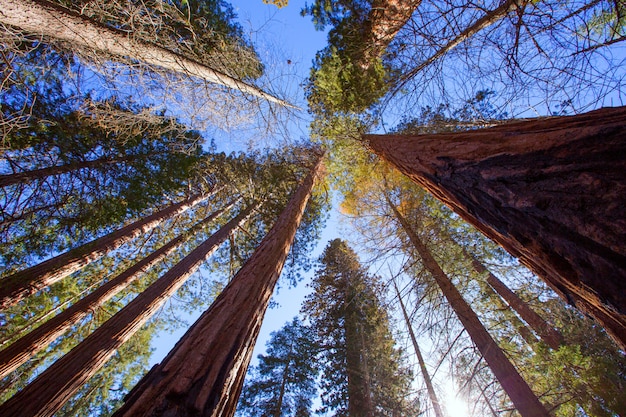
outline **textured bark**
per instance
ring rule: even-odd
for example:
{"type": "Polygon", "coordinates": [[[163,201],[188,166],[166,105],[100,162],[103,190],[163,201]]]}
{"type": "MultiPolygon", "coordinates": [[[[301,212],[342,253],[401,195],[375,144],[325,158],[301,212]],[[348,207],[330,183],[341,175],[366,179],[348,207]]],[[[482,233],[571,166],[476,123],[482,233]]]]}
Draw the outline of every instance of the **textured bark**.
{"type": "Polygon", "coordinates": [[[195,232],[214,219],[231,206],[224,208],[213,213],[203,220],[194,225],[192,229],[171,240],[160,248],[109,281],[36,329],[23,336],[0,352],[0,380],[27,361],[34,355],[45,348],[58,337],[124,289],[152,267],[178,248],[195,232]]]}
{"type": "Polygon", "coordinates": [[[256,206],[252,205],[247,208],[212,235],[178,263],[67,354],[59,359],[16,395],[0,406],[0,415],[8,417],[39,416],[51,416],[63,406],[67,400],[105,364],[120,346],[126,342],[168,300],[212,253],[250,214],[256,206]]]}
{"type": "Polygon", "coordinates": [[[4,309],[17,303],[24,298],[41,290],[59,281],[65,277],[93,262],[124,244],[157,226],[165,220],[183,212],[207,198],[209,196],[195,195],[184,201],[173,205],[108,234],[34,266],[8,276],[0,280],[0,310],[4,309]]]}
{"type": "Polygon", "coordinates": [[[407,329],[414,348],[415,353],[427,388],[428,394],[432,404],[434,412],[436,417],[444,417],[444,415],[430,376],[416,338],[413,329],[411,321],[407,312],[399,290],[394,279],[393,283],[396,293],[403,315],[407,329]]]}
{"type": "Polygon", "coordinates": [[[400,213],[386,195],[388,203],[400,225],[407,234],[420,257],[423,265],[433,277],[474,343],[483,356],[488,365],[522,417],[549,417],[549,414],[525,381],[519,374],[515,368],[481,323],[478,317],[468,304],[436,261],[429,249],[421,240],[412,227],[400,213]]]}
{"type": "Polygon", "coordinates": [[[393,40],[397,34],[408,21],[422,0],[374,0],[364,26],[364,37],[362,44],[365,48],[362,58],[359,63],[360,68],[366,69],[374,62],[383,56],[388,46],[393,40]]]}
{"type": "Polygon", "coordinates": [[[490,238],[497,242],[544,280],[562,297],[599,321],[622,348],[626,348],[626,224],[624,213],[626,204],[626,107],[603,109],[580,115],[549,118],[510,124],[482,130],[445,134],[415,136],[369,135],[365,137],[374,151],[434,195],[490,238]]]}
{"type": "Polygon", "coordinates": [[[194,324],[162,362],[151,370],[128,395],[125,403],[115,416],[176,416],[180,417],[193,416],[229,417],[233,416],[263,317],[293,240],[316,177],[321,174],[321,158],[316,166],[298,188],[272,228],[251,257],[244,265],[211,306],[194,324]]]}
{"type": "Polygon", "coordinates": [[[17,27],[27,32],[39,34],[93,50],[120,57],[127,57],[169,70],[201,78],[209,82],[218,84],[288,107],[294,106],[265,92],[260,89],[177,53],[170,51],[155,44],[135,39],[131,34],[106,26],[54,3],[44,0],[0,0],[0,22],[17,27]]]}
{"type": "Polygon", "coordinates": [[[83,169],[96,168],[136,159],[145,155],[130,155],[119,158],[99,159],[87,161],[73,162],[65,165],[55,166],[17,173],[0,175],[0,187],[4,187],[15,184],[22,183],[27,183],[39,179],[45,178],[49,176],[62,174],[83,169]]]}

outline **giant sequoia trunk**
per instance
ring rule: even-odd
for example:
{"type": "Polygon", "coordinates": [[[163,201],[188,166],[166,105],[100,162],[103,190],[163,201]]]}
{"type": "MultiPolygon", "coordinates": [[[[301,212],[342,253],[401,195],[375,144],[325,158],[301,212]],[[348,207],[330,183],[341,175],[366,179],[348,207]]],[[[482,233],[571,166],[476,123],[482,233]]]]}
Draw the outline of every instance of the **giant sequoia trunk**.
{"type": "Polygon", "coordinates": [[[626,348],[626,221],[624,208],[626,204],[626,107],[607,108],[576,116],[563,116],[509,124],[487,129],[456,133],[414,136],[380,135],[366,135],[365,139],[374,151],[446,204],[457,213],[518,258],[570,303],[596,318],[622,347],[626,348]]]}
{"type": "Polygon", "coordinates": [[[385,194],[388,203],[402,229],[406,232],[420,257],[425,268],[431,274],[472,340],[483,356],[488,365],[522,417],[550,417],[548,413],[526,382],[519,374],[515,368],[481,323],[478,317],[468,304],[436,261],[429,249],[421,240],[416,232],[391,201],[385,194]]]}
{"type": "Polygon", "coordinates": [[[292,105],[267,93],[256,87],[177,53],[170,51],[155,44],[139,40],[124,31],[103,25],[54,3],[44,0],[0,0],[0,22],[17,27],[27,32],[38,34],[57,39],[92,50],[120,57],[126,57],[172,71],[198,77],[210,82],[223,85],[246,94],[250,94],[287,107],[293,107],[292,105]]]}
{"type": "Polygon", "coordinates": [[[216,211],[195,225],[188,231],[171,240],[160,248],[107,282],[45,323],[17,340],[0,352],[0,380],[27,361],[34,355],[46,347],[58,337],[124,289],[152,267],[178,248],[196,231],[200,229],[230,207],[229,204],[226,208],[216,211]]]}
{"type": "Polygon", "coordinates": [[[119,347],[134,335],[141,327],[185,282],[210,255],[250,214],[255,206],[251,205],[209,237],[182,260],[135,298],[94,332],[68,353],[53,364],[28,385],[0,407],[0,415],[8,417],[37,416],[51,416],[63,406],[65,402],[107,362],[119,347]]]}
{"type": "Polygon", "coordinates": [[[17,303],[24,298],[57,282],[67,276],[93,262],[124,244],[154,228],[167,219],[175,216],[185,211],[207,198],[207,195],[195,195],[184,201],[173,205],[108,234],[27,269],[19,271],[0,280],[0,310],[4,309],[17,303]]]}
{"type": "Polygon", "coordinates": [[[416,338],[411,321],[407,312],[399,290],[394,279],[393,282],[394,287],[403,315],[408,332],[413,345],[420,369],[426,385],[427,391],[433,407],[434,412],[436,417],[444,417],[444,415],[430,376],[416,338]]]}
{"type": "Polygon", "coordinates": [[[299,187],[272,228],[251,257],[244,265],[211,306],[194,324],[162,362],[151,370],[128,395],[125,403],[115,416],[152,416],[178,416],[230,417],[234,414],[237,402],[265,312],[292,243],[316,178],[321,174],[321,158],[299,187]]]}
{"type": "Polygon", "coordinates": [[[409,20],[415,10],[421,2],[421,0],[374,0],[371,5],[371,9],[368,15],[363,28],[364,35],[361,44],[365,48],[363,54],[358,63],[361,68],[366,69],[374,62],[383,56],[387,48],[401,29],[409,20]]]}

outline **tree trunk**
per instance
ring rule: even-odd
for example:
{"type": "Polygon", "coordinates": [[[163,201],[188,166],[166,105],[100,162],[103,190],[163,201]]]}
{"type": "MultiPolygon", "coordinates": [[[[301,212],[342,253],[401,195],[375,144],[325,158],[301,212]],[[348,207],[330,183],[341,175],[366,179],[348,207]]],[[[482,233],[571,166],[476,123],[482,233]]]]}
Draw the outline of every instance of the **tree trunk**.
{"type": "Polygon", "coordinates": [[[170,51],[155,44],[135,39],[132,34],[101,24],[52,2],[44,0],[0,0],[0,22],[17,27],[27,32],[43,35],[93,50],[120,57],[126,57],[169,70],[201,78],[209,82],[223,85],[246,94],[250,94],[286,107],[294,106],[265,92],[258,88],[175,52],[170,51]]]}
{"type": "Polygon", "coordinates": [[[562,297],[597,319],[622,347],[626,348],[626,224],[624,213],[626,202],[626,107],[603,109],[580,115],[556,117],[509,124],[487,129],[455,133],[414,136],[366,135],[365,139],[376,153],[433,194],[457,213],[503,247],[541,277],[562,297]]]}
{"type": "Polygon", "coordinates": [[[188,231],[171,240],[160,248],[103,285],[39,327],[19,339],[0,352],[0,380],[12,372],[28,360],[35,354],[46,347],[58,337],[85,317],[100,307],[106,302],[129,285],[152,267],[178,248],[182,244],[196,231],[230,208],[232,204],[215,212],[196,224],[188,231]]]}
{"type": "Polygon", "coordinates": [[[263,317],[298,227],[316,177],[322,174],[321,155],[320,160],[299,187],[276,222],[252,256],[244,265],[211,306],[195,323],[160,364],[155,366],[128,395],[125,403],[115,416],[179,416],[229,417],[233,416],[263,317]]]}
{"type": "Polygon", "coordinates": [[[522,417],[549,417],[549,414],[525,381],[519,374],[515,368],[484,327],[475,313],[438,264],[430,251],[407,221],[400,213],[385,193],[388,203],[400,225],[407,234],[420,257],[424,266],[433,277],[474,343],[481,353],[492,371],[522,417]]]}
{"type": "Polygon", "coordinates": [[[537,334],[549,347],[556,350],[564,343],[563,336],[540,316],[525,302],[515,293],[505,285],[502,281],[489,271],[484,265],[471,255],[467,254],[472,261],[472,265],[477,272],[486,276],[486,281],[508,304],[537,334]]]}
{"type": "Polygon", "coordinates": [[[364,35],[362,43],[364,48],[363,55],[358,64],[362,68],[366,70],[372,63],[383,56],[388,46],[393,40],[397,34],[409,20],[415,10],[422,0],[374,0],[364,26],[364,35]]]}
{"type": "Polygon", "coordinates": [[[470,38],[482,30],[496,23],[505,17],[511,12],[519,8],[518,1],[521,3],[525,0],[506,0],[498,7],[491,11],[460,33],[446,44],[441,47],[433,54],[409,71],[403,74],[401,78],[394,87],[394,91],[399,91],[410,79],[442,57],[461,43],[470,38]]]}
{"type": "Polygon", "coordinates": [[[346,359],[347,388],[348,400],[348,415],[352,417],[373,417],[373,406],[371,396],[369,376],[366,360],[367,355],[363,335],[362,326],[359,315],[354,310],[355,306],[352,302],[357,296],[352,288],[349,274],[344,274],[344,297],[346,308],[343,325],[345,333],[346,359]]]}
{"type": "Polygon", "coordinates": [[[256,205],[251,205],[222,227],[117,313],[67,354],[59,359],[28,385],[0,407],[0,415],[9,417],[36,416],[51,416],[63,406],[67,400],[105,364],[120,346],[128,340],[184,283],[211,254],[229,235],[232,231],[248,218],[256,205]]]}
{"type": "Polygon", "coordinates": [[[402,300],[400,292],[394,278],[393,283],[403,315],[407,329],[415,351],[418,361],[427,389],[433,408],[436,417],[444,417],[444,414],[441,408],[441,406],[436,394],[430,375],[426,367],[425,362],[418,344],[417,339],[414,333],[410,319],[402,300]]]}
{"type": "Polygon", "coordinates": [[[31,182],[37,179],[45,178],[49,176],[62,174],[77,170],[92,168],[95,168],[135,159],[144,155],[126,155],[128,156],[117,158],[108,158],[85,161],[72,162],[64,165],[55,166],[17,173],[0,175],[0,187],[6,187],[14,184],[31,182]]]}
{"type": "Polygon", "coordinates": [[[59,281],[65,277],[93,262],[115,249],[157,226],[165,220],[183,212],[207,198],[209,196],[195,195],[184,201],[173,205],[124,227],[34,266],[8,276],[0,280],[0,310],[4,309],[17,303],[24,298],[41,290],[59,281]]]}

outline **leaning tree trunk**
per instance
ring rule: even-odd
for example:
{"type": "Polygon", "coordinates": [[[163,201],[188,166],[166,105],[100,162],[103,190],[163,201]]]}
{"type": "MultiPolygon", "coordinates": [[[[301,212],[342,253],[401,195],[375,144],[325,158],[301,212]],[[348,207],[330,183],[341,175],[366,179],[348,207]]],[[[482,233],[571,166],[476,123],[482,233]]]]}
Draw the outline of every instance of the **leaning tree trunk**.
{"type": "Polygon", "coordinates": [[[115,416],[178,416],[229,417],[233,415],[264,315],[302,216],[316,177],[321,175],[321,158],[291,198],[285,209],[252,256],[244,265],[211,306],[194,324],[162,362],[151,370],[128,395],[125,403],[115,416]]]}
{"type": "Polygon", "coordinates": [[[139,277],[178,248],[195,232],[214,219],[224,211],[229,209],[233,204],[229,204],[228,206],[215,212],[196,224],[188,231],[171,240],[160,248],[109,281],[48,321],[14,342],[0,352],[0,379],[5,377],[27,361],[35,354],[44,349],[58,337],[100,307],[114,296],[127,287],[139,277]]]}
{"type": "Polygon", "coordinates": [[[537,334],[550,348],[557,350],[564,342],[562,334],[552,326],[538,314],[524,301],[498,278],[493,274],[479,261],[471,255],[467,254],[472,261],[473,268],[480,274],[486,274],[486,281],[493,290],[508,303],[509,307],[515,311],[537,334]]]}
{"type": "Polygon", "coordinates": [[[518,258],[567,301],[596,318],[622,347],[626,348],[626,224],[625,212],[626,198],[626,107],[603,109],[580,115],[556,117],[509,124],[487,129],[455,133],[414,136],[382,135],[366,135],[365,139],[376,153],[433,194],[457,213],[518,258]]]}
{"type": "Polygon", "coordinates": [[[428,394],[432,404],[434,412],[436,417],[444,417],[444,415],[430,376],[416,338],[413,329],[412,324],[401,297],[401,294],[394,278],[393,283],[396,293],[403,315],[408,332],[413,345],[416,356],[417,357],[421,372],[425,382],[428,394]]]}
{"type": "Polygon", "coordinates": [[[52,2],[44,0],[0,0],[0,22],[17,27],[27,32],[39,34],[93,50],[120,57],[126,57],[172,71],[198,77],[210,82],[222,85],[288,107],[294,106],[265,92],[258,88],[198,62],[183,55],[148,42],[137,39],[127,32],[104,25],[52,2]]]}
{"type": "Polygon", "coordinates": [[[17,173],[0,175],[0,187],[5,187],[20,183],[27,183],[39,179],[45,178],[49,176],[62,174],[78,170],[93,168],[99,168],[107,165],[111,165],[136,159],[143,155],[127,155],[127,156],[116,158],[105,158],[93,160],[72,162],[64,165],[55,166],[17,173]]]}
{"type": "Polygon", "coordinates": [[[224,240],[243,222],[248,218],[256,205],[251,205],[209,237],[182,260],[135,298],[94,332],[68,353],[59,359],[16,395],[0,406],[0,415],[9,417],[38,416],[51,416],[63,406],[82,385],[86,382],[106,363],[119,347],[134,335],[149,318],[172,296],[224,240]]]}
{"type": "Polygon", "coordinates": [[[364,49],[360,58],[358,64],[362,69],[368,69],[370,65],[378,59],[382,58],[387,48],[401,29],[409,20],[414,12],[421,2],[421,0],[374,0],[371,5],[371,9],[363,26],[363,36],[361,43],[364,49]]]}
{"type": "Polygon", "coordinates": [[[195,195],[184,201],[173,205],[108,234],[34,266],[8,276],[0,280],[0,311],[17,303],[24,298],[41,290],[59,281],[65,277],[93,262],[115,249],[159,225],[165,220],[175,216],[185,211],[207,198],[209,195],[195,195]]]}
{"type": "Polygon", "coordinates": [[[389,196],[385,194],[388,203],[402,229],[406,232],[420,257],[424,266],[433,277],[474,343],[483,356],[495,376],[507,394],[522,417],[549,417],[549,414],[525,381],[520,375],[512,364],[484,327],[476,314],[471,308],[436,261],[429,249],[421,240],[416,232],[391,201],[389,196]]]}

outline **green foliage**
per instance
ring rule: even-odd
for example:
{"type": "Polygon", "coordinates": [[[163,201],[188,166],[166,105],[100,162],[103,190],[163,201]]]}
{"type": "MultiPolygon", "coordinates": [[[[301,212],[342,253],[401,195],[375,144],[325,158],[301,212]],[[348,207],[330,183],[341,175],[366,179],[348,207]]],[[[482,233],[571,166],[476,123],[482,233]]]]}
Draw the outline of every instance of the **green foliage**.
{"type": "Polygon", "coordinates": [[[306,298],[302,310],[308,317],[317,336],[318,343],[322,350],[320,358],[322,366],[321,386],[322,412],[332,411],[337,416],[346,416],[350,407],[350,401],[358,401],[354,396],[364,397],[371,393],[374,415],[407,415],[414,412],[407,396],[411,377],[401,364],[401,352],[395,348],[395,343],[390,331],[389,318],[377,295],[382,289],[377,279],[367,274],[361,266],[355,253],[342,241],[337,239],[330,242],[319,260],[319,265],[312,283],[313,293],[306,298]],[[352,382],[348,377],[348,372],[354,372],[352,382]],[[360,375],[357,383],[354,375],[360,375]]]}
{"type": "Polygon", "coordinates": [[[311,328],[302,324],[299,318],[295,318],[278,331],[271,334],[271,338],[266,344],[266,354],[259,356],[259,365],[249,370],[237,411],[239,415],[252,417],[273,416],[288,416],[307,417],[311,416],[312,400],[317,391],[315,383],[318,373],[317,354],[319,349],[315,342],[311,328]]]}

